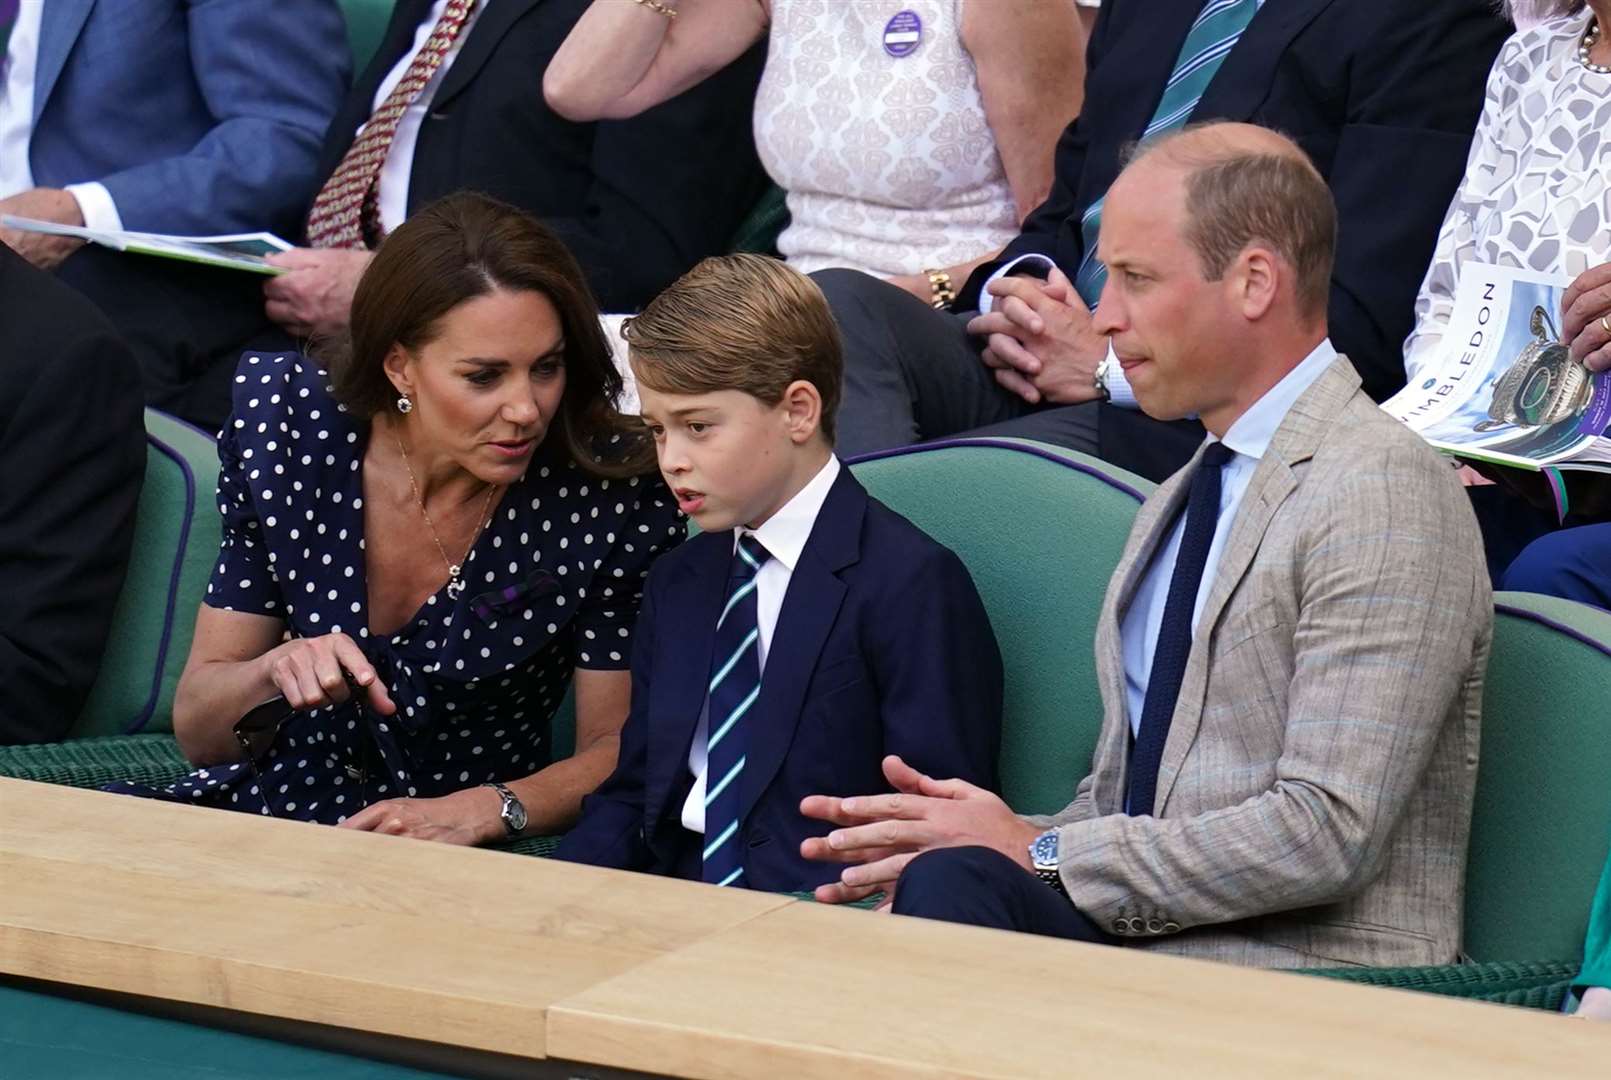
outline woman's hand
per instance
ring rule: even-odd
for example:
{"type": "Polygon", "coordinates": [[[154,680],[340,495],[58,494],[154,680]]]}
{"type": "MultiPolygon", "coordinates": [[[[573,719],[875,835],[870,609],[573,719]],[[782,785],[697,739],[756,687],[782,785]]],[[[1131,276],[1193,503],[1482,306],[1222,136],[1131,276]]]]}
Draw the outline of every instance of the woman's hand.
{"type": "Polygon", "coordinates": [[[1571,283],[1562,299],[1563,321],[1562,340],[1569,345],[1572,357],[1583,362],[1591,371],[1599,372],[1611,369],[1611,262],[1590,268],[1571,283]]]}
{"type": "Polygon", "coordinates": [[[268,678],[293,710],[307,710],[348,701],[350,694],[347,677],[366,692],[369,704],[382,715],[394,715],[396,707],[374,668],[352,639],[342,632],[317,637],[293,639],[274,648],[260,658],[268,678]]]}
{"type": "Polygon", "coordinates": [[[500,813],[503,799],[492,788],[473,787],[438,798],[398,798],[374,803],[341,823],[339,827],[469,846],[486,843],[502,838],[505,832],[500,813]]]}

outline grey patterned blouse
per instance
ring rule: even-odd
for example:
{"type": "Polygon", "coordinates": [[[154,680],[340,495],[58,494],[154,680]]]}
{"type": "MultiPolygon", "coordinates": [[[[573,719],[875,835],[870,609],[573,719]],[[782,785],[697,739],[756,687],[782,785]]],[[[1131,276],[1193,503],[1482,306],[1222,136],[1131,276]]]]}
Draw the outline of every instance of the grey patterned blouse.
{"type": "Polygon", "coordinates": [[[1576,53],[1593,15],[1587,11],[1548,20],[1516,34],[1504,45],[1488,80],[1485,102],[1463,179],[1444,219],[1433,258],[1417,299],[1415,326],[1405,345],[1405,371],[1412,382],[1422,364],[1432,361],[1452,310],[1459,273],[1467,263],[1493,264],[1572,276],[1611,260],[1611,104],[1611,76],[1586,70],[1576,53]]]}

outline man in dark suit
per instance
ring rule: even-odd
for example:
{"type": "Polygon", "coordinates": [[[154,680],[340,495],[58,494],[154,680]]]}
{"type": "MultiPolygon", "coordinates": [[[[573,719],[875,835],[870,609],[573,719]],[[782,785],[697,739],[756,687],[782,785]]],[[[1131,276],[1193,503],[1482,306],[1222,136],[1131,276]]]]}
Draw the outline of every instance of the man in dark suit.
{"type": "Polygon", "coordinates": [[[343,332],[354,288],[379,238],[420,206],[460,189],[480,190],[531,212],[555,230],[577,256],[604,311],[634,311],[701,257],[723,250],[767,185],[750,136],[750,109],[764,56],[758,48],[699,87],[634,120],[581,124],[566,121],[546,107],[541,90],[541,73],[586,5],[586,0],[503,0],[485,5],[458,0],[399,0],[380,45],[331,124],[316,172],[318,180],[301,247],[275,259],[289,272],[268,281],[216,271],[180,268],[141,295],[99,296],[148,362],[148,386],[160,387],[156,401],[204,426],[217,426],[227,411],[229,382],[242,347],[290,347],[300,340],[343,332]],[[331,229],[329,219],[356,212],[358,229],[331,229]],[[343,202],[344,183],[354,196],[343,202]]]}
{"type": "Polygon", "coordinates": [[[62,739],[79,713],[97,673],[128,562],[146,454],[137,373],[125,347],[90,303],[0,244],[0,322],[7,344],[0,352],[0,596],[0,744],[62,739]]]}
{"type": "Polygon", "coordinates": [[[887,753],[951,762],[989,788],[995,786],[1002,688],[1000,655],[970,576],[954,554],[869,496],[832,453],[833,416],[843,363],[827,304],[808,280],[774,259],[743,255],[705,260],[627,326],[645,422],[654,436],[661,470],[683,509],[704,531],[658,561],[649,576],[634,642],[632,699],[615,773],[584,803],[581,820],[560,845],[563,859],[772,891],[808,890],[836,878],[834,865],[803,859],[799,844],[829,827],[800,814],[800,801],[823,785],[842,795],[882,785],[881,764],[887,753]]]}
{"type": "Polygon", "coordinates": [[[970,277],[949,312],[936,313],[864,276],[829,270],[818,276],[846,336],[848,370],[842,448],[853,453],[981,428],[1069,445],[1160,480],[1183,465],[1204,437],[1195,419],[1166,424],[1140,414],[1103,337],[1092,330],[1090,315],[1103,281],[1093,248],[1100,229],[1100,201],[1122,166],[1126,145],[1190,122],[1237,119],[1290,133],[1310,156],[1334,192],[1341,221],[1329,315],[1332,337],[1359,369],[1369,395],[1380,400],[1403,385],[1401,345],[1411,326],[1414,299],[1449,200],[1461,176],[1489,68],[1509,28],[1486,0],[1281,0],[1104,0],[1090,43],[1084,111],[1059,140],[1053,194],[1026,220],[1022,235],[970,277]]]}

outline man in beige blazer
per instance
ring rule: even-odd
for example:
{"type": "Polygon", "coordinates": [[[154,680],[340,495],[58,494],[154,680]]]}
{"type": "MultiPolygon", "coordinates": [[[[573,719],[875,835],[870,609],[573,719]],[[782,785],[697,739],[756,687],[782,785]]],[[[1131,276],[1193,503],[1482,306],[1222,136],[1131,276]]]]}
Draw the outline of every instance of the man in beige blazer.
{"type": "Polygon", "coordinates": [[[1108,591],[1095,641],[1105,718],[1091,771],[1059,815],[1019,818],[995,795],[956,780],[932,780],[891,757],[884,767],[897,795],[806,799],[802,811],[841,827],[802,846],[806,856],[852,863],[818,898],[844,901],[894,886],[894,911],[1087,940],[1134,943],[1186,955],[1268,966],[1432,964],[1454,960],[1460,947],[1463,878],[1477,760],[1481,686],[1492,630],[1492,602],[1477,526],[1452,468],[1360,391],[1360,377],[1326,340],[1325,314],[1336,219],[1329,191],[1297,147],[1274,133],[1234,123],[1199,126],[1145,147],[1115,183],[1104,208],[1099,247],[1110,272],[1094,321],[1109,336],[1145,411],[1163,420],[1197,413],[1211,438],[1142,508],[1108,591]]]}

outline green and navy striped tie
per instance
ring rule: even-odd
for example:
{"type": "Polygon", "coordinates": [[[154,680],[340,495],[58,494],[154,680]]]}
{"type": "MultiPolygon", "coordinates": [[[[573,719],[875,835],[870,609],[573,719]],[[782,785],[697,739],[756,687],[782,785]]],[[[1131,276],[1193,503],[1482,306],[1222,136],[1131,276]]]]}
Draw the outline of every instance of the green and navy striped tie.
{"type": "Polygon", "coordinates": [[[712,672],[708,690],[708,726],[703,863],[702,880],[724,886],[743,885],[742,850],[739,828],[740,779],[746,762],[747,734],[745,719],[752,711],[760,692],[759,633],[756,590],[758,572],[771,556],[753,535],[744,534],[738,542],[732,562],[726,602],[716,625],[712,672]]]}
{"type": "MultiPolygon", "coordinates": [[[[1141,137],[1142,142],[1185,126],[1220,67],[1261,6],[1264,0],[1208,0],[1189,32],[1154,114],[1141,137]]],[[[1103,199],[1098,199],[1087,210],[1081,220],[1084,255],[1075,277],[1075,288],[1088,306],[1095,308],[1107,277],[1107,268],[1096,256],[1103,199]]]]}

